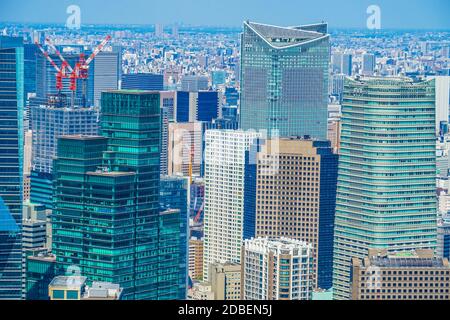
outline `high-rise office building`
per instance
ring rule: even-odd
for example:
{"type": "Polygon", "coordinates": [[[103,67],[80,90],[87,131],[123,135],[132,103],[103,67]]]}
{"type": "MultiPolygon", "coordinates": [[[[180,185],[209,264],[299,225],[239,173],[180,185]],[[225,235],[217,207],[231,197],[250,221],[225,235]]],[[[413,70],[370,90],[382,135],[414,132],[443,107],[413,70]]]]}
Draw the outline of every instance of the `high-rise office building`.
{"type": "Polygon", "coordinates": [[[254,170],[255,174],[253,180],[247,179],[245,188],[247,207],[255,207],[256,227],[256,237],[278,238],[283,237],[305,241],[312,246],[311,256],[313,257],[313,279],[315,287],[322,289],[328,289],[332,288],[333,244],[334,218],[335,209],[338,156],[333,154],[329,141],[323,141],[284,138],[275,140],[267,140],[256,155],[254,170]]]}
{"type": "Polygon", "coordinates": [[[48,225],[48,216],[49,212],[44,205],[39,205],[33,204],[29,202],[24,202],[23,207],[22,236],[23,248],[24,251],[39,248],[43,248],[48,246],[48,240],[47,231],[49,230],[48,225]]]}
{"type": "Polygon", "coordinates": [[[100,52],[91,63],[89,67],[89,78],[87,81],[91,84],[88,88],[88,102],[87,106],[100,106],[100,100],[102,92],[108,90],[114,90],[118,89],[119,81],[119,57],[121,56],[119,52],[100,52]]]}
{"type": "Polygon", "coordinates": [[[53,160],[56,155],[58,142],[58,138],[64,135],[75,135],[79,134],[88,135],[98,135],[98,108],[92,107],[65,107],[47,103],[40,105],[31,106],[31,125],[33,134],[32,151],[33,157],[32,164],[30,197],[32,202],[38,204],[44,204],[48,209],[52,209],[52,184],[53,160]]]}
{"type": "Polygon", "coordinates": [[[351,76],[352,75],[353,63],[353,57],[351,54],[339,52],[336,52],[331,55],[332,69],[333,73],[343,74],[347,76],[351,76]]]}
{"type": "MultiPolygon", "coordinates": [[[[157,272],[165,272],[161,269],[174,267],[168,262],[162,266],[158,264],[160,257],[159,251],[165,248],[158,242],[159,220],[159,190],[160,170],[159,166],[160,152],[160,97],[158,92],[112,91],[102,93],[102,101],[101,134],[109,139],[108,148],[104,162],[114,171],[136,172],[136,187],[137,209],[134,228],[136,236],[136,244],[134,251],[136,256],[135,263],[136,281],[133,299],[155,299],[171,296],[176,299],[178,292],[170,292],[172,288],[164,289],[159,287],[157,272]]],[[[173,240],[178,244],[179,237],[173,240]]]]}
{"type": "Polygon", "coordinates": [[[0,161],[0,284],[0,299],[20,299],[22,295],[22,238],[21,234],[22,228],[23,176],[23,150],[24,140],[23,119],[24,97],[24,50],[20,39],[1,36],[0,41],[0,161]]]}
{"type": "Polygon", "coordinates": [[[45,248],[35,249],[25,251],[25,284],[25,300],[49,300],[48,289],[49,284],[56,275],[56,257],[45,248]]]}
{"type": "Polygon", "coordinates": [[[343,94],[344,86],[345,75],[343,74],[335,74],[331,76],[329,84],[329,94],[332,96],[336,97],[337,101],[341,104],[343,94]]]}
{"type": "Polygon", "coordinates": [[[163,74],[138,73],[140,74],[123,74],[122,79],[121,88],[125,90],[140,90],[157,91],[161,91],[164,89],[163,78],[163,74]]]}
{"type": "Polygon", "coordinates": [[[226,301],[233,300],[241,300],[241,264],[229,263],[223,264],[217,263],[219,264],[212,264],[210,267],[210,276],[211,290],[214,294],[214,300],[226,301]]]}
{"type": "Polygon", "coordinates": [[[26,201],[30,199],[31,183],[32,156],[32,130],[25,130],[24,135],[24,149],[23,172],[23,200],[26,201]]]}
{"type": "Polygon", "coordinates": [[[217,91],[197,91],[193,92],[183,91],[178,91],[177,96],[175,110],[175,118],[177,122],[186,122],[205,121],[209,122],[215,119],[220,118],[222,114],[219,101],[219,96],[217,91]]]}
{"type": "Polygon", "coordinates": [[[175,209],[179,211],[179,224],[180,228],[179,235],[180,239],[179,241],[180,267],[178,271],[179,275],[179,288],[181,293],[181,297],[186,294],[188,271],[188,258],[189,246],[188,241],[189,237],[188,192],[189,182],[187,177],[175,176],[161,176],[160,185],[160,207],[162,211],[171,209],[175,209]]]}
{"type": "Polygon", "coordinates": [[[208,90],[209,86],[209,81],[207,77],[205,76],[185,75],[181,80],[181,91],[192,92],[196,92],[202,90],[208,90]]]}
{"type": "Polygon", "coordinates": [[[201,176],[201,170],[203,151],[202,128],[202,124],[199,122],[190,122],[186,123],[169,123],[168,144],[168,174],[171,175],[181,174],[188,177],[190,174],[190,167],[192,171],[192,175],[197,176],[201,176]]]}
{"type": "Polygon", "coordinates": [[[168,110],[168,118],[171,122],[175,120],[175,109],[177,97],[177,91],[162,91],[161,90],[160,95],[161,108],[167,108],[168,110]]]}
{"type": "Polygon", "coordinates": [[[450,265],[447,258],[435,257],[433,250],[419,250],[408,252],[393,254],[389,254],[387,249],[371,249],[363,259],[353,258],[352,263],[351,284],[352,288],[351,293],[352,300],[406,300],[410,301],[417,300],[450,300],[450,265]]]}
{"type": "Polygon", "coordinates": [[[444,258],[450,259],[450,217],[448,214],[444,214],[442,218],[440,218],[438,222],[437,241],[436,255],[439,257],[444,258]]]}
{"type": "Polygon", "coordinates": [[[350,299],[350,287],[351,258],[363,259],[369,248],[385,248],[391,251],[436,248],[436,209],[435,102],[434,81],[414,82],[407,78],[362,78],[346,80],[342,110],[342,124],[336,206],[333,275],[334,299],[350,299]],[[381,103],[379,96],[384,97],[381,103]]]}
{"type": "Polygon", "coordinates": [[[210,265],[214,263],[239,263],[242,242],[244,238],[244,203],[245,199],[244,186],[246,162],[248,162],[248,152],[250,148],[260,136],[260,133],[229,130],[210,130],[206,132],[205,163],[205,178],[204,239],[204,262],[203,273],[204,281],[209,281],[208,274],[210,265]]]}
{"type": "Polygon", "coordinates": [[[434,78],[435,79],[436,95],[436,133],[438,136],[441,132],[441,122],[448,123],[449,121],[450,95],[450,76],[439,76],[434,78]]]}
{"type": "Polygon", "coordinates": [[[268,239],[270,238],[259,238],[255,239],[245,240],[242,249],[242,256],[241,263],[242,267],[241,282],[241,300],[311,300],[313,291],[312,246],[303,241],[286,238],[268,239]]]}
{"type": "Polygon", "coordinates": [[[329,37],[326,24],[321,24],[286,28],[249,22],[245,22],[241,43],[242,47],[241,68],[242,75],[241,84],[241,97],[240,120],[242,129],[267,130],[270,136],[273,130],[278,130],[280,136],[303,136],[308,135],[320,139],[326,139],[329,60],[330,52],[329,37]]]}
{"type": "Polygon", "coordinates": [[[203,278],[203,239],[199,239],[195,237],[191,237],[189,241],[189,276],[194,280],[202,280],[203,278]]]}
{"type": "MultiPolygon", "coordinates": [[[[182,296],[179,287],[180,253],[180,217],[179,210],[167,210],[160,213],[159,192],[160,102],[158,93],[140,91],[109,91],[102,94],[102,104],[101,133],[104,138],[96,137],[69,137],[60,141],[61,155],[58,153],[56,176],[53,249],[58,258],[58,263],[66,269],[71,265],[78,265],[82,270],[82,274],[89,274],[89,280],[109,281],[107,277],[115,277],[114,281],[124,286],[125,299],[184,299],[185,292],[182,296]],[[71,207],[72,197],[81,197],[80,201],[85,204],[76,219],[82,219],[70,235],[67,231],[74,229],[66,223],[68,215],[80,209],[71,207]],[[106,206],[110,223],[104,226],[112,232],[97,233],[99,215],[90,214],[94,212],[105,212],[106,206]],[[70,242],[72,250],[62,246],[67,236],[80,238],[70,242]],[[117,263],[122,255],[131,256],[124,265],[117,263]],[[93,251],[88,248],[102,247],[101,252],[93,251]],[[75,171],[77,162],[84,167],[75,171]],[[116,249],[118,245],[122,250],[116,249]]],[[[101,213],[103,221],[106,217],[101,213]]]]}
{"type": "Polygon", "coordinates": [[[169,111],[170,113],[169,108],[165,107],[161,107],[161,142],[160,165],[160,174],[163,175],[167,175],[168,173],[168,148],[169,140],[168,142],[169,136],[169,121],[170,123],[169,116],[170,118],[169,111]]]}
{"type": "Polygon", "coordinates": [[[375,55],[366,53],[367,54],[363,54],[362,59],[362,74],[366,76],[372,76],[374,73],[376,65],[376,60],[375,55]]]}

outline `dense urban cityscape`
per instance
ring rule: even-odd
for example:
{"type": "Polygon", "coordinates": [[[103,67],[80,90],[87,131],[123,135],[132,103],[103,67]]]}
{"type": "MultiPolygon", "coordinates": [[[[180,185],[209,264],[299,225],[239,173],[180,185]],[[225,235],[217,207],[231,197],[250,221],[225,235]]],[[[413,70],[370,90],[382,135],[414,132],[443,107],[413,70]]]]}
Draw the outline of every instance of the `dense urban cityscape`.
{"type": "Polygon", "coordinates": [[[0,21],[0,300],[357,300],[450,300],[450,128],[450,29],[385,29],[377,27],[376,5],[366,28],[337,28],[324,21],[287,26],[264,21],[244,20],[241,26],[202,26],[179,23],[127,24],[77,24],[76,4],[66,24],[0,21]]]}

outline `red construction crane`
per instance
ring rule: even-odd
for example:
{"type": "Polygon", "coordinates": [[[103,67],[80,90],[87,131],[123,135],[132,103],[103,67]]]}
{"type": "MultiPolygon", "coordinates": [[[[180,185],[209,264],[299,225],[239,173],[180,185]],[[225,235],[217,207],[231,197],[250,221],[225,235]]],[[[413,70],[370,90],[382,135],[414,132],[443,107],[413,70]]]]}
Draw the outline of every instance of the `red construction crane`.
{"type": "Polygon", "coordinates": [[[198,223],[199,222],[201,217],[201,213],[203,212],[205,202],[203,200],[203,202],[198,211],[195,217],[194,218],[194,222],[198,223]]]}
{"type": "Polygon", "coordinates": [[[74,68],[71,67],[54,45],[48,37],[46,40],[47,44],[54,50],[56,54],[62,62],[62,66],[60,69],[54,62],[49,55],[42,47],[37,41],[36,44],[47,59],[57,71],[57,88],[60,93],[63,87],[62,80],[63,77],[70,78],[70,89],[72,92],[72,99],[71,103],[73,108],[75,100],[75,93],[77,89],[77,80],[79,79],[83,80],[82,94],[83,102],[83,107],[87,106],[86,105],[86,81],[89,75],[88,73],[89,65],[102,50],[107,43],[112,37],[108,35],[94,50],[86,61],[84,52],[79,55],[79,59],[74,68]],[[69,75],[66,74],[66,69],[69,71],[69,75]]]}
{"type": "Polygon", "coordinates": [[[40,50],[43,55],[49,62],[54,68],[57,71],[56,76],[56,87],[60,96],[61,92],[62,88],[63,90],[62,78],[66,76],[65,72],[65,68],[68,66],[67,62],[63,61],[61,68],[56,65],[56,64],[50,56],[48,52],[44,50],[44,49],[36,40],[35,44],[40,50]]]}

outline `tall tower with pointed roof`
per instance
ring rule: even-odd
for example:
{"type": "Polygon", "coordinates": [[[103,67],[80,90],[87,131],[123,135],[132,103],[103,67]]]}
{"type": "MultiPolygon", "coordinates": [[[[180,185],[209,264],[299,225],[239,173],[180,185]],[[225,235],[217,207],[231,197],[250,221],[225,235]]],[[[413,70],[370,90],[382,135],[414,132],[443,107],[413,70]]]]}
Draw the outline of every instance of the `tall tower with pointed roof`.
{"type": "Polygon", "coordinates": [[[327,101],[328,71],[330,52],[329,37],[326,23],[289,27],[280,27],[246,21],[244,25],[244,31],[242,35],[241,80],[241,98],[240,121],[242,130],[267,130],[269,136],[278,135],[283,137],[294,136],[310,136],[317,139],[327,139],[327,101]]]}

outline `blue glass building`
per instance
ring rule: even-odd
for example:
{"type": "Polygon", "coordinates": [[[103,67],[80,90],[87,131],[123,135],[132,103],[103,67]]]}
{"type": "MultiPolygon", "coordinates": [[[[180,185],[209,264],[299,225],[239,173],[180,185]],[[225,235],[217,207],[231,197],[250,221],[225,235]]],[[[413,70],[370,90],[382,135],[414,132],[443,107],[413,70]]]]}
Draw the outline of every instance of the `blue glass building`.
{"type": "Polygon", "coordinates": [[[23,189],[23,118],[24,96],[24,53],[23,46],[19,38],[2,37],[0,39],[0,299],[22,299],[22,240],[21,236],[23,189]]]}
{"type": "Polygon", "coordinates": [[[189,227],[188,204],[188,180],[186,177],[168,176],[162,176],[160,183],[160,203],[161,211],[165,211],[171,209],[175,209],[179,211],[180,241],[180,259],[179,263],[180,267],[179,272],[179,299],[185,299],[187,290],[188,262],[188,237],[189,227]]]}
{"type": "Polygon", "coordinates": [[[245,22],[241,42],[241,88],[240,121],[242,130],[267,130],[269,136],[276,131],[283,137],[308,135],[314,138],[323,140],[327,139],[327,120],[328,82],[330,51],[329,36],[326,31],[327,27],[325,23],[314,25],[294,27],[281,27],[249,22],[245,22]]]}
{"type": "Polygon", "coordinates": [[[139,90],[158,91],[162,91],[164,88],[163,80],[163,75],[158,74],[141,73],[137,74],[122,74],[122,81],[121,88],[125,90],[139,90]]]}

